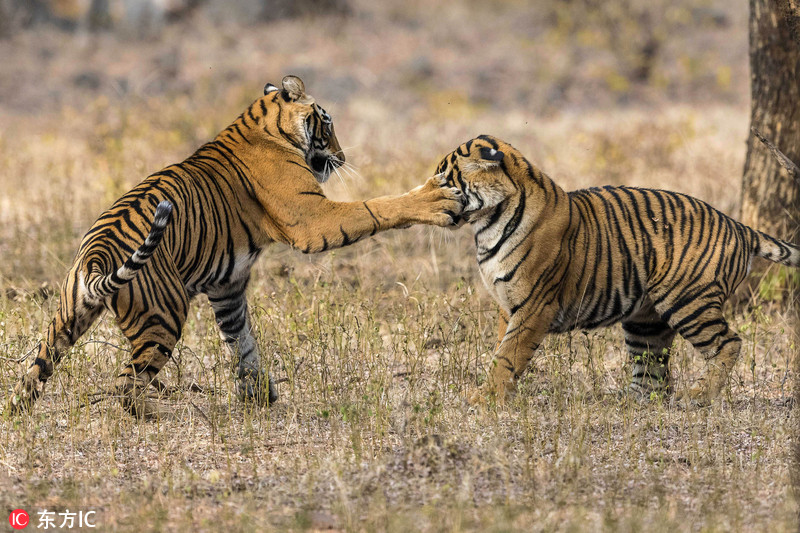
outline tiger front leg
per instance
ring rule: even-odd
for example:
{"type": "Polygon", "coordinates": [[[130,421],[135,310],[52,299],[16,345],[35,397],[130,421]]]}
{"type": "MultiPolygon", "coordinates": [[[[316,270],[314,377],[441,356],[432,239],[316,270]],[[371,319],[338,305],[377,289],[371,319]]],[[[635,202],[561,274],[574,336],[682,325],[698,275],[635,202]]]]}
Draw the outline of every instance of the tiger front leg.
{"type": "MultiPolygon", "coordinates": [[[[29,410],[42,394],[48,377],[52,374],[52,363],[49,363],[42,359],[37,357],[14,388],[13,392],[10,397],[7,404],[6,411],[14,417],[29,410]]],[[[47,349],[45,343],[40,343],[38,351],[41,352],[47,349]]]]}
{"type": "MultiPolygon", "coordinates": [[[[494,399],[498,405],[502,405],[515,394],[518,380],[527,368],[529,363],[542,341],[548,329],[552,317],[552,313],[539,314],[536,318],[524,315],[522,310],[510,316],[505,333],[499,343],[487,381],[484,385],[470,396],[469,403],[473,405],[483,404],[487,399],[494,399]]],[[[501,311],[500,321],[505,320],[505,313],[501,311]]]]}
{"type": "Polygon", "coordinates": [[[270,404],[276,401],[278,397],[275,386],[267,371],[263,368],[257,344],[253,335],[244,290],[247,283],[243,283],[233,291],[222,295],[209,295],[209,300],[214,311],[217,324],[220,330],[222,340],[226,344],[236,363],[237,383],[236,387],[237,393],[242,400],[251,400],[261,404],[270,404]]]}
{"type": "MultiPolygon", "coordinates": [[[[416,224],[450,226],[463,209],[462,194],[458,189],[444,186],[443,177],[436,176],[428,179],[426,183],[398,196],[385,196],[357,202],[339,202],[328,200],[320,190],[310,190],[297,193],[304,200],[300,206],[296,199],[290,204],[273,197],[264,197],[261,201],[270,216],[263,220],[263,229],[273,239],[287,244],[305,253],[316,253],[350,245],[362,239],[390,229],[403,228],[416,224]]],[[[305,184],[307,188],[314,185],[305,184]]]]}
{"type": "Polygon", "coordinates": [[[423,224],[441,226],[451,226],[463,210],[463,194],[458,188],[447,187],[444,176],[438,175],[428,178],[425,183],[401,195],[379,197],[363,202],[363,210],[355,206],[346,218],[351,229],[347,232],[350,238],[346,244],[354,242],[364,236],[391,229],[406,228],[416,224],[423,224]],[[353,233],[359,236],[353,239],[353,233]]]}

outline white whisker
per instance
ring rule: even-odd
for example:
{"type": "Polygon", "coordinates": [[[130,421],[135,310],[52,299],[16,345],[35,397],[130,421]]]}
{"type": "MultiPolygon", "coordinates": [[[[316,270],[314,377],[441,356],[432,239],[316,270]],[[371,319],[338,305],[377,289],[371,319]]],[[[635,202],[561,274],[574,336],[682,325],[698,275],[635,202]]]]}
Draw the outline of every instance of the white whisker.
{"type": "Polygon", "coordinates": [[[345,166],[346,165],[342,165],[336,168],[337,175],[338,174],[340,178],[340,179],[344,179],[342,175],[350,176],[350,174],[348,170],[345,166]]]}
{"type": "Polygon", "coordinates": [[[349,175],[352,178],[356,178],[359,180],[363,179],[357,167],[354,166],[346,162],[342,167],[342,171],[349,175]]]}
{"type": "Polygon", "coordinates": [[[347,182],[344,178],[341,171],[341,167],[334,168],[334,173],[336,176],[339,184],[343,187],[346,192],[348,196],[352,196],[350,188],[347,182]]]}
{"type": "Polygon", "coordinates": [[[357,173],[351,168],[347,166],[343,166],[341,167],[340,168],[341,172],[352,178],[355,177],[359,177],[357,173]]]}
{"type": "Polygon", "coordinates": [[[357,171],[359,167],[356,166],[351,163],[347,162],[344,162],[342,166],[346,167],[355,171],[357,171]]]}
{"type": "Polygon", "coordinates": [[[330,161],[331,160],[326,159],[325,162],[323,170],[323,175],[327,177],[328,180],[331,174],[332,165],[330,161]]]}

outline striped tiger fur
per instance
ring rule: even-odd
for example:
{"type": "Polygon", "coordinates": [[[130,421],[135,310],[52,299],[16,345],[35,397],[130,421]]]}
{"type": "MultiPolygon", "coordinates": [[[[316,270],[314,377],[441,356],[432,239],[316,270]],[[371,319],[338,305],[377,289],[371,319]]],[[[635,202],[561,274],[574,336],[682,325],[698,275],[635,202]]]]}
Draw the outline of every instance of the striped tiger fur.
{"type": "Polygon", "coordinates": [[[278,241],[308,253],[346,246],[378,232],[417,223],[449,225],[461,208],[460,192],[435,178],[403,195],[355,202],[335,202],[327,199],[319,185],[346,160],[334,132],[331,116],[310,97],[299,77],[286,76],[280,88],[267,83],[263,96],[250,105],[231,125],[185,160],[146,178],[101,215],[83,239],[72,266],[62,286],[58,311],[9,402],[10,412],[22,412],[36,400],[60,359],[106,308],[111,310],[132,347],[132,359],[115,381],[125,408],[137,416],[152,414],[155,407],[143,393],[169,358],[180,336],[192,297],[207,294],[223,339],[236,362],[239,394],[263,403],[275,401],[278,394],[263,368],[249,318],[245,293],[252,266],[265,246],[278,241]]]}
{"type": "Polygon", "coordinates": [[[484,387],[472,396],[473,403],[494,395],[501,402],[515,390],[517,380],[547,333],[601,327],[621,322],[634,373],[628,389],[646,396],[652,391],[671,392],[669,368],[670,347],[678,332],[702,354],[708,363],[704,375],[690,387],[687,394],[692,404],[708,404],[720,392],[740,352],[741,341],[722,315],[722,304],[747,274],[753,255],[791,266],[800,266],[800,248],[743,225],[696,198],[674,192],[630,187],[604,187],[565,192],[515,148],[491,136],[480,136],[463,144],[442,159],[437,170],[447,184],[463,191],[466,205],[457,224],[469,223],[473,229],[480,274],[489,292],[501,307],[495,364],[484,387]]]}

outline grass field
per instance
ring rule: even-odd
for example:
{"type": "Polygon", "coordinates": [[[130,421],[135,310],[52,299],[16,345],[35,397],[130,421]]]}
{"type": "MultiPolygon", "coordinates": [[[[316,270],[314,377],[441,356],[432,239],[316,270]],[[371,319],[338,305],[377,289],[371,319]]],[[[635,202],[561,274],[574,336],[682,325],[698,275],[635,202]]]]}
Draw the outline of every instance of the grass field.
{"type": "MultiPolygon", "coordinates": [[[[279,383],[280,402],[268,409],[244,405],[235,398],[231,371],[205,298],[196,299],[174,358],[160,377],[175,390],[159,399],[161,414],[154,422],[132,420],[105,392],[128,357],[127,344],[109,315],[100,320],[62,363],[30,418],[0,419],[0,503],[30,512],[94,510],[101,531],[242,531],[267,530],[427,531],[796,531],[797,509],[790,482],[790,411],[796,350],[791,311],[746,293],[729,313],[745,344],[729,388],[711,408],[686,410],[658,401],[642,404],[617,396],[630,374],[620,327],[548,337],[511,406],[474,412],[465,405],[466,392],[485,377],[494,345],[496,308],[480,284],[470,232],[418,227],[384,234],[337,252],[307,256],[276,244],[255,267],[249,295],[259,345],[279,383]]],[[[746,5],[668,3],[619,2],[630,11],[580,9],[581,2],[529,9],[524,2],[466,2],[444,8],[416,2],[374,5],[361,1],[348,19],[313,19],[244,26],[196,18],[146,42],[45,31],[22,32],[0,43],[0,55],[17,59],[0,67],[0,389],[9,392],[20,373],[20,359],[37,345],[57,304],[55,294],[84,232],[110,203],[149,173],[182,159],[229,122],[271,82],[295,72],[334,118],[339,139],[357,172],[325,186],[333,199],[361,199],[406,191],[430,175],[439,157],[476,134],[489,133],[510,141],[567,190],[609,183],[665,188],[692,194],[735,216],[749,116],[746,5]],[[652,38],[660,44],[643,80],[640,72],[643,44],[652,38]]],[[[679,338],[673,361],[679,389],[703,370],[702,360],[679,338]]]]}

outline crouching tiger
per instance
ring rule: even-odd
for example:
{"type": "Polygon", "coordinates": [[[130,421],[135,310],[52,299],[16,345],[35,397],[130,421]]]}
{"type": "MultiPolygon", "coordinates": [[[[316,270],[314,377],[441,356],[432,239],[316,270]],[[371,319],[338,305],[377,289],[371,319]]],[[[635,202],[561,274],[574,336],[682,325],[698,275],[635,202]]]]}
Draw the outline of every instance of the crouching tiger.
{"type": "Polygon", "coordinates": [[[791,266],[800,266],[800,248],[738,223],[702,201],[683,194],[660,190],[610,186],[566,192],[510,145],[487,135],[466,142],[441,160],[437,169],[447,184],[463,191],[465,205],[458,224],[470,223],[474,233],[479,268],[484,284],[501,309],[494,367],[483,389],[472,395],[473,404],[494,395],[500,403],[516,389],[516,382],[547,333],[601,327],[621,322],[628,351],[632,359],[633,377],[628,390],[646,395],[653,391],[670,392],[669,353],[677,331],[708,361],[705,373],[686,393],[693,404],[707,404],[720,392],[740,352],[741,341],[722,315],[722,304],[746,276],[753,255],[791,266]]]}
{"type": "Polygon", "coordinates": [[[245,294],[251,268],[265,245],[280,241],[308,253],[346,246],[377,232],[418,223],[448,226],[461,208],[460,192],[435,178],[401,196],[374,198],[364,202],[334,202],[327,199],[319,186],[346,160],[334,133],[331,116],[306,93],[301,79],[287,75],[280,88],[267,84],[261,96],[219,135],[181,163],[149,176],[102,214],[83,239],[72,266],[62,286],[58,311],[26,372],[9,401],[10,412],[24,411],[40,396],[60,359],[106,308],[111,310],[132,347],[132,359],[115,381],[125,409],[138,416],[152,414],[155,407],[143,393],[169,358],[180,336],[191,298],[200,293],[207,295],[223,338],[236,362],[238,394],[266,403],[277,399],[275,387],[263,369],[252,332],[245,294]]]}

